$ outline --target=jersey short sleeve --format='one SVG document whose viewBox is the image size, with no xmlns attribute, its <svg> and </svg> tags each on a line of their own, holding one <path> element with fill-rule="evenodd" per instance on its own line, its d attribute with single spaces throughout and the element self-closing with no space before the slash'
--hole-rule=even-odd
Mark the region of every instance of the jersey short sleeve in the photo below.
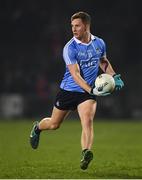
<svg viewBox="0 0 142 180">
<path fill-rule="evenodd" d="M 102 52 L 101 57 L 107 56 L 106 55 L 106 45 L 103 39 L 99 38 L 99 43 L 101 47 Z"/>
<path fill-rule="evenodd" d="M 70 44 L 68 46 L 68 44 L 64 47 L 63 52 L 63 57 L 66 64 L 66 65 L 75 64 L 77 63 L 76 56 L 76 51 L 74 47 Z"/>
</svg>

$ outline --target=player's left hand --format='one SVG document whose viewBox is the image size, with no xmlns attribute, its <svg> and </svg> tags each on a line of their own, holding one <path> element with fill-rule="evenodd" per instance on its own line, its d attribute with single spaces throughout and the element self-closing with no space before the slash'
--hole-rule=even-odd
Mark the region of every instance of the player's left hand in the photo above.
<svg viewBox="0 0 142 180">
<path fill-rule="evenodd" d="M 122 76 L 120 74 L 116 74 L 113 76 L 115 83 L 115 90 L 120 90 L 124 87 L 124 83 L 120 77 Z"/>
</svg>

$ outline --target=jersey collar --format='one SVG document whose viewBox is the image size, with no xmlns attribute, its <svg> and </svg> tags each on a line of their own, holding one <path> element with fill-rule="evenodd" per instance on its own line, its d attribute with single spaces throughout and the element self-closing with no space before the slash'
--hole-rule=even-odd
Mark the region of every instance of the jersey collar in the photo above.
<svg viewBox="0 0 142 180">
<path fill-rule="evenodd" d="M 75 37 L 73 37 L 77 44 L 82 44 L 87 45 L 91 43 L 92 41 L 92 40 L 96 39 L 94 35 L 91 34 L 91 41 L 88 43 L 83 43 Z"/>
</svg>

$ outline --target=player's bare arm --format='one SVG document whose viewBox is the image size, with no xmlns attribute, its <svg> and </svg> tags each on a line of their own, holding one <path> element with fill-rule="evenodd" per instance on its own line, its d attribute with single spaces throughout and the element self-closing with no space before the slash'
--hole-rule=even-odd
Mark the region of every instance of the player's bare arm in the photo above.
<svg viewBox="0 0 142 180">
<path fill-rule="evenodd" d="M 81 77 L 79 65 L 77 64 L 70 64 L 72 65 L 68 65 L 68 68 L 75 82 L 82 88 L 89 93 L 90 93 L 91 89 L 91 88 L 83 78 Z"/>
<path fill-rule="evenodd" d="M 106 56 L 105 56 L 101 58 L 100 63 L 100 67 L 102 70 L 104 72 L 113 76 L 115 73 L 115 72 L 112 67 L 109 61 Z"/>
<path fill-rule="evenodd" d="M 116 74 L 111 65 L 108 59 L 104 56 L 101 60 L 100 63 L 100 67 L 103 71 L 104 72 L 113 76 L 115 83 L 115 88 L 116 90 L 120 90 L 124 85 L 124 83 L 120 77 L 122 76 L 120 74 Z"/>
</svg>

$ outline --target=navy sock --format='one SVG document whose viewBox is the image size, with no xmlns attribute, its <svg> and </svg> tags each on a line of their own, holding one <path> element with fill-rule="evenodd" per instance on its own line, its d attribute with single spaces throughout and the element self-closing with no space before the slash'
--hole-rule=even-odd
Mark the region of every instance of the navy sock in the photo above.
<svg viewBox="0 0 142 180">
<path fill-rule="evenodd" d="M 38 127 L 37 125 L 35 128 L 35 133 L 38 134 L 42 131 L 38 128 Z"/>
</svg>

